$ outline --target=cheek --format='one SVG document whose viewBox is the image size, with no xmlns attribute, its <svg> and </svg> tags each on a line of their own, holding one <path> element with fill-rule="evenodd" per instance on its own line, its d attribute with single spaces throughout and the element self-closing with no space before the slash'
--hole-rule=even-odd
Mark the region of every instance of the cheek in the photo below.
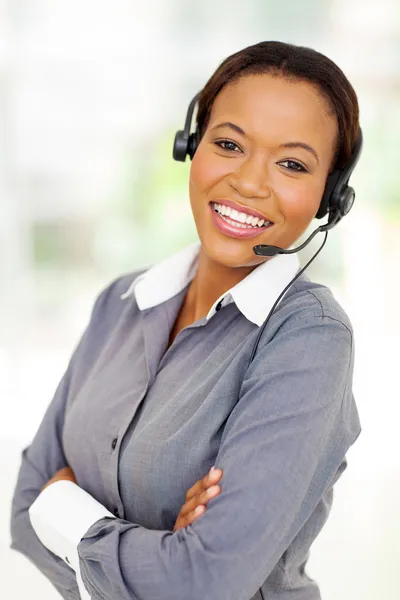
<svg viewBox="0 0 400 600">
<path fill-rule="evenodd" d="M 212 190 L 229 172 L 226 162 L 218 160 L 218 157 L 209 152 L 205 152 L 200 145 L 192 160 L 190 172 L 190 185 L 192 190 L 196 193 L 201 193 L 206 194 Z"/>
<path fill-rule="evenodd" d="M 298 185 L 296 188 L 281 190 L 280 199 L 280 209 L 286 221 L 290 222 L 307 223 L 314 217 L 319 207 L 323 191 L 320 185 L 311 186 L 309 185 L 305 185 L 300 189 Z"/>
</svg>

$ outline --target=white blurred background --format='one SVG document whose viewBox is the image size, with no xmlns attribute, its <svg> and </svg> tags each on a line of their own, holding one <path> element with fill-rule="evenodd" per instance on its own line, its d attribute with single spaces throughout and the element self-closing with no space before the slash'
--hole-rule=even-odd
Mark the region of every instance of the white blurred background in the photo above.
<svg viewBox="0 0 400 600">
<path fill-rule="evenodd" d="M 324 600 L 375 600 L 399 598 L 397 563 L 400 553 L 400 459 L 397 419 L 400 415 L 396 366 L 400 337 L 399 293 L 400 225 L 400 3 L 396 0 L 288 0 L 282 4 L 271 0 L 224 1 L 189 0 L 0 0 L 0 464 L 3 477 L 0 492 L 0 562 L 2 598 L 21 600 L 28 597 L 55 600 L 59 595 L 25 558 L 8 549 L 10 502 L 22 448 L 31 441 L 87 319 L 95 296 L 115 276 L 156 261 L 196 239 L 187 193 L 188 165 L 172 161 L 173 133 L 182 127 L 189 101 L 228 54 L 262 40 L 273 39 L 312 47 L 328 55 L 343 69 L 358 93 L 365 144 L 362 158 L 351 181 L 358 195 L 353 212 L 329 235 L 327 245 L 308 274 L 330 286 L 352 319 L 356 337 L 355 392 L 364 431 L 348 455 L 349 467 L 336 487 L 334 507 L 327 524 L 312 549 L 308 573 L 319 582 Z M 318 237 L 311 249 L 315 250 L 323 239 Z"/>
</svg>

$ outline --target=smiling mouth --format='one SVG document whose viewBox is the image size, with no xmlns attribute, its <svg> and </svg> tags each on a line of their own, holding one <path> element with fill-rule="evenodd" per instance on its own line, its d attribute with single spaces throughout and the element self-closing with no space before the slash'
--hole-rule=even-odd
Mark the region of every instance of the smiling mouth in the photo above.
<svg viewBox="0 0 400 600">
<path fill-rule="evenodd" d="M 251 229 L 256 230 L 265 229 L 274 224 L 273 222 L 238 211 L 228 206 L 214 202 L 211 202 L 211 206 L 214 211 L 219 214 L 221 218 L 231 225 L 240 229 Z"/>
</svg>

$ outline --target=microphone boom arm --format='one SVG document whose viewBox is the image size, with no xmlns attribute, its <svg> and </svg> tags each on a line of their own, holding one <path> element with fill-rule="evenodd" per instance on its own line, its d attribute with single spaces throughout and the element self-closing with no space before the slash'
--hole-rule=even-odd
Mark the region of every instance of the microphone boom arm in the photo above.
<svg viewBox="0 0 400 600">
<path fill-rule="evenodd" d="M 331 217 L 325 225 L 320 226 L 312 232 L 312 234 L 306 239 L 304 243 L 299 246 L 295 248 L 289 249 L 284 249 L 277 246 L 260 244 L 253 247 L 253 251 L 257 256 L 261 256 L 272 257 L 278 254 L 292 254 L 302 250 L 314 237 L 317 233 L 322 232 L 326 232 L 336 225 L 341 218 L 339 213 L 337 213 Z"/>
</svg>

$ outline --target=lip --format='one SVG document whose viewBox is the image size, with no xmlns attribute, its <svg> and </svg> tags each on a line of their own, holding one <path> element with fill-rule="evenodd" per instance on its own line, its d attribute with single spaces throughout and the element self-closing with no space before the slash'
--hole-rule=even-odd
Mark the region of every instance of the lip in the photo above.
<svg viewBox="0 0 400 600">
<path fill-rule="evenodd" d="M 251 216 L 258 217 L 259 219 L 263 219 L 273 223 L 272 220 L 267 217 L 261 213 L 249 207 L 243 206 L 233 201 L 226 199 L 219 198 L 212 201 L 211 204 L 213 203 L 222 204 L 238 211 L 239 212 L 243 212 Z"/>
<path fill-rule="evenodd" d="M 214 209 L 211 203 L 209 204 L 212 215 L 212 219 L 214 224 L 221 232 L 229 237 L 241 239 L 255 238 L 263 233 L 268 229 L 274 225 L 272 223 L 266 227 L 263 226 L 258 228 L 239 228 L 231 225 L 220 216 Z"/>
</svg>

